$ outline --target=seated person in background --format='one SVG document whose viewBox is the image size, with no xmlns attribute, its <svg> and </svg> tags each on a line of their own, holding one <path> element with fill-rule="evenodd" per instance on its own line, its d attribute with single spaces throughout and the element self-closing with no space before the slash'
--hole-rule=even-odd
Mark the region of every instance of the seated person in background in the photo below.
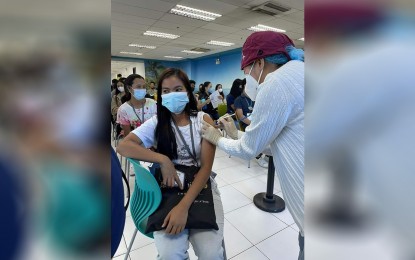
<svg viewBox="0 0 415 260">
<path fill-rule="evenodd" d="M 194 250 L 199 259 L 218 260 L 223 259 L 223 251 L 222 242 L 223 238 L 224 218 L 222 203 L 216 182 L 211 178 L 211 171 L 216 147 L 200 137 L 203 120 L 213 125 L 212 119 L 203 112 L 196 112 L 196 101 L 191 91 L 190 84 L 186 74 L 179 69 L 171 68 L 164 71 L 160 77 L 158 93 L 159 101 L 157 105 L 158 114 L 133 131 L 117 146 L 117 152 L 126 157 L 160 164 L 164 183 L 171 187 L 178 178 L 174 164 L 190 166 L 197 165 L 201 167 L 189 189 L 179 203 L 170 211 L 165 220 L 166 229 L 154 232 L 154 239 L 158 254 L 158 259 L 189 259 L 188 253 L 189 241 L 191 242 Z M 203 230 L 197 229 L 185 229 L 189 209 L 197 196 L 205 186 L 210 177 L 211 179 L 215 213 L 219 230 L 207 229 Z M 157 146 L 156 153 L 142 146 L 148 147 Z M 193 145 L 195 156 L 190 155 Z M 182 139 L 177 131 L 183 134 Z M 186 146 L 191 147 L 186 150 Z"/>
<path fill-rule="evenodd" d="M 151 81 L 150 83 L 149 90 L 148 88 L 147 93 L 145 97 L 148 98 L 155 100 L 153 99 L 155 99 L 154 95 L 155 96 L 157 91 L 155 86 L 155 82 Z"/>
<path fill-rule="evenodd" d="M 223 92 L 223 89 L 221 84 L 217 84 L 215 88 L 215 90 L 216 90 L 220 93 L 220 97 L 219 98 L 223 101 L 221 102 L 226 103 L 225 96 Z"/>
<path fill-rule="evenodd" d="M 241 84 L 242 84 L 242 94 L 238 97 L 235 99 L 234 106 L 235 108 L 235 112 L 239 121 L 241 125 L 241 131 L 245 131 L 245 129 L 251 122 L 249 118 L 253 110 L 253 109 L 255 102 L 253 101 L 246 95 L 245 90 L 246 81 L 244 79 Z"/>
<path fill-rule="evenodd" d="M 117 113 L 119 108 L 122 104 L 126 102 L 126 100 L 125 96 L 126 96 L 123 82 L 124 82 L 122 77 L 117 83 L 114 94 L 112 97 L 111 104 L 111 113 L 114 124 L 115 123 L 117 119 Z M 118 124 L 116 130 L 117 136 L 119 135 L 121 131 L 121 128 Z"/>
<path fill-rule="evenodd" d="M 131 74 L 126 78 L 125 83 L 125 90 L 127 95 L 131 96 L 130 100 L 121 105 L 118 110 L 117 117 L 117 121 L 121 126 L 124 132 L 124 136 L 126 136 L 134 129 L 138 127 L 146 121 L 152 117 L 157 114 L 157 110 L 156 101 L 151 99 L 145 98 L 146 92 L 145 82 L 143 77 L 137 74 Z"/>
<path fill-rule="evenodd" d="M 242 91 L 242 80 L 238 79 L 235 79 L 232 85 L 230 92 L 226 97 L 227 109 L 227 113 L 230 114 L 234 114 L 235 112 L 234 102 L 236 98 L 237 98 L 241 95 Z"/>
<path fill-rule="evenodd" d="M 213 120 L 215 120 L 219 119 L 219 115 L 217 111 L 217 109 L 215 109 L 211 103 L 210 96 L 212 93 L 212 86 L 211 82 L 206 81 L 203 85 L 200 92 L 199 97 L 198 105 L 197 106 L 198 110 L 201 110 L 206 113 L 210 115 Z"/>
</svg>

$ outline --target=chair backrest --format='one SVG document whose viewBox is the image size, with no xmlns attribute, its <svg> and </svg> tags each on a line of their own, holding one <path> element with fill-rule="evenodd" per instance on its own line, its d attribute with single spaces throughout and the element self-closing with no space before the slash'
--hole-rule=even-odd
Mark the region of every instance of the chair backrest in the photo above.
<svg viewBox="0 0 415 260">
<path fill-rule="evenodd" d="M 220 117 L 226 114 L 227 110 L 227 105 L 225 104 L 219 104 L 218 107 L 218 111 L 219 117 Z"/>
<path fill-rule="evenodd" d="M 161 202 L 162 197 L 159 185 L 154 177 L 147 169 L 140 165 L 139 161 L 129 158 L 128 159 L 134 167 L 135 177 L 135 188 L 131 199 L 130 206 L 131 215 L 135 225 L 140 232 L 150 238 L 153 238 L 153 233 L 145 233 L 148 218 L 159 206 Z"/>
</svg>

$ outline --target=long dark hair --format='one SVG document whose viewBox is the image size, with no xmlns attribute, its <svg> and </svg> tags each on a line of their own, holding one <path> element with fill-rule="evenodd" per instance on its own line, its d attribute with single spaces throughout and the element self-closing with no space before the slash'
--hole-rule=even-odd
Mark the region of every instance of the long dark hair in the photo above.
<svg viewBox="0 0 415 260">
<path fill-rule="evenodd" d="M 125 94 L 124 99 L 125 101 L 129 101 L 131 99 L 132 95 L 132 94 L 129 89 L 131 87 L 132 87 L 133 82 L 136 78 L 143 79 L 144 79 L 141 75 L 137 74 L 131 74 L 126 78 L 125 78 L 123 82 L 124 84 L 124 88 Z"/>
<path fill-rule="evenodd" d="M 119 95 L 117 94 L 121 93 L 118 89 L 118 85 L 117 85 L 119 81 L 120 82 L 124 84 L 123 85 L 124 85 L 125 78 L 120 78 L 120 80 L 118 81 L 117 82 L 115 85 L 115 95 Z M 126 95 L 126 90 L 125 86 L 124 87 L 124 92 Z"/>
<path fill-rule="evenodd" d="M 235 99 L 240 96 L 243 90 L 242 87 L 242 82 L 244 82 L 240 79 L 235 79 L 233 83 L 231 88 L 230 93 Z"/>
<path fill-rule="evenodd" d="M 215 90 L 219 90 L 218 89 L 220 85 L 222 88 L 222 92 L 220 92 L 220 95 L 224 98 L 225 97 L 223 91 L 223 87 L 222 84 L 217 84 L 215 88 Z"/>
<path fill-rule="evenodd" d="M 157 96 L 157 116 L 158 122 L 155 131 L 155 138 L 157 146 L 156 151 L 167 156 L 172 160 L 178 158 L 177 151 L 177 146 L 174 131 L 171 125 L 172 116 L 170 111 L 166 107 L 162 106 L 162 84 L 164 80 L 170 77 L 174 76 L 181 80 L 183 84 L 186 89 L 189 99 L 189 103 L 185 107 L 184 111 L 187 115 L 192 116 L 197 116 L 197 105 L 196 100 L 193 94 L 188 77 L 182 70 L 175 68 L 169 68 L 164 71 L 160 76 L 158 83 Z"/>
<path fill-rule="evenodd" d="M 204 82 L 202 87 L 201 88 L 200 92 L 202 93 L 206 93 L 206 89 L 209 85 L 210 84 L 212 83 L 208 81 L 207 81 L 205 82 Z"/>
</svg>

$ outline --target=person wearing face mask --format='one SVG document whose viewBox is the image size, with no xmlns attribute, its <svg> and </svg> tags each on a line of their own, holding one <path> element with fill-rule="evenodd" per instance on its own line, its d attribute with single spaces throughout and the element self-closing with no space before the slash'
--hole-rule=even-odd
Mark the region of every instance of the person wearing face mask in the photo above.
<svg viewBox="0 0 415 260">
<path fill-rule="evenodd" d="M 111 104 L 111 108 L 112 122 L 114 123 L 114 127 L 116 127 L 116 134 L 118 137 L 122 130 L 120 125 L 119 124 L 115 124 L 117 119 L 117 113 L 119 108 L 126 100 L 126 96 L 124 87 L 124 83 L 125 78 L 120 78 L 120 80 L 116 82 L 115 88 L 114 90 L 114 94 L 112 97 Z"/>
<path fill-rule="evenodd" d="M 124 136 L 127 136 L 130 132 L 132 130 L 138 127 L 157 113 L 156 101 L 151 99 L 145 98 L 146 93 L 146 89 L 145 82 L 143 77 L 137 74 L 131 74 L 126 78 L 125 83 L 125 89 L 126 95 L 131 98 L 119 107 L 117 115 L 117 121 L 121 126 L 124 132 Z"/>
<path fill-rule="evenodd" d="M 222 102 L 225 103 L 226 103 L 225 96 L 223 92 L 222 84 L 217 84 L 215 88 L 215 90 L 219 92 L 220 93 L 220 97 L 218 98 L 222 99 Z"/>
<path fill-rule="evenodd" d="M 246 76 L 246 82 L 245 93 L 256 103 L 251 116 L 251 122 L 244 133 L 238 133 L 232 120 L 228 118 L 219 120 L 229 136 L 235 140 L 224 138 L 218 130 L 205 123 L 203 127 L 203 138 L 216 145 L 228 154 L 250 160 L 269 146 L 273 156 L 273 160 L 280 183 L 285 202 L 288 209 L 300 230 L 299 238 L 300 250 L 299 259 L 304 259 L 304 144 L 304 52 L 300 49 L 296 49 L 291 39 L 283 33 L 265 31 L 252 33 L 243 44 L 241 67 Z"/>
<path fill-rule="evenodd" d="M 157 105 L 157 114 L 138 128 L 132 131 L 117 147 L 117 152 L 126 157 L 160 164 L 164 186 L 173 187 L 175 182 L 182 188 L 182 184 L 176 172 L 175 165 L 196 166 L 200 167 L 192 184 L 178 204 L 167 214 L 163 225 L 164 229 L 154 232 L 154 239 L 158 254 L 157 259 L 189 259 L 188 250 L 190 240 L 198 259 L 213 259 L 217 260 L 224 259 L 222 243 L 223 239 L 224 217 L 223 207 L 217 185 L 211 176 L 211 172 L 215 151 L 215 146 L 201 138 L 202 123 L 207 122 L 213 126 L 213 120 L 206 113 L 197 111 L 197 104 L 192 92 L 187 75 L 179 69 L 169 68 L 163 72 L 159 79 L 158 95 L 160 99 Z M 188 218 L 188 212 L 195 199 L 205 186 L 209 179 L 211 183 L 216 220 L 219 230 L 209 229 L 185 229 Z M 156 146 L 155 152 L 147 148 Z"/>
<path fill-rule="evenodd" d="M 208 82 L 204 82 L 203 86 L 201 88 L 199 95 L 199 99 L 197 107 L 199 111 L 200 110 L 201 110 L 210 115 L 213 120 L 217 120 L 219 117 L 219 113 L 218 115 L 217 109 L 215 109 L 211 103 L 210 96 L 213 92 L 212 87 L 212 83 L 207 81 Z"/>
</svg>

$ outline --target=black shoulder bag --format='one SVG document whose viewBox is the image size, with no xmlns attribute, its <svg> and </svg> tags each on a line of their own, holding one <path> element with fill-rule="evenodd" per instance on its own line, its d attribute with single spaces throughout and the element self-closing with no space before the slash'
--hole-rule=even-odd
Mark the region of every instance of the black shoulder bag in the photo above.
<svg viewBox="0 0 415 260">
<path fill-rule="evenodd" d="M 162 198 L 161 203 L 157 210 L 149 217 L 146 229 L 146 233 L 162 230 L 162 225 L 169 212 L 179 203 L 191 186 L 196 174 L 199 172 L 200 168 L 196 156 L 193 133 L 192 123 L 190 120 L 190 130 L 193 149 L 193 154 L 191 151 L 177 125 L 173 120 L 176 131 L 183 142 L 187 151 L 192 157 L 196 164 L 196 166 L 175 165 L 176 170 L 184 174 L 183 191 L 178 187 L 165 187 L 162 183 L 163 178 L 159 167 L 155 171 L 155 177 L 159 184 L 162 194 Z M 187 222 L 185 228 L 188 229 L 211 229 L 218 230 L 219 228 L 216 222 L 216 218 L 210 179 L 206 182 L 206 185 L 195 199 L 191 207 L 189 208 Z"/>
</svg>

